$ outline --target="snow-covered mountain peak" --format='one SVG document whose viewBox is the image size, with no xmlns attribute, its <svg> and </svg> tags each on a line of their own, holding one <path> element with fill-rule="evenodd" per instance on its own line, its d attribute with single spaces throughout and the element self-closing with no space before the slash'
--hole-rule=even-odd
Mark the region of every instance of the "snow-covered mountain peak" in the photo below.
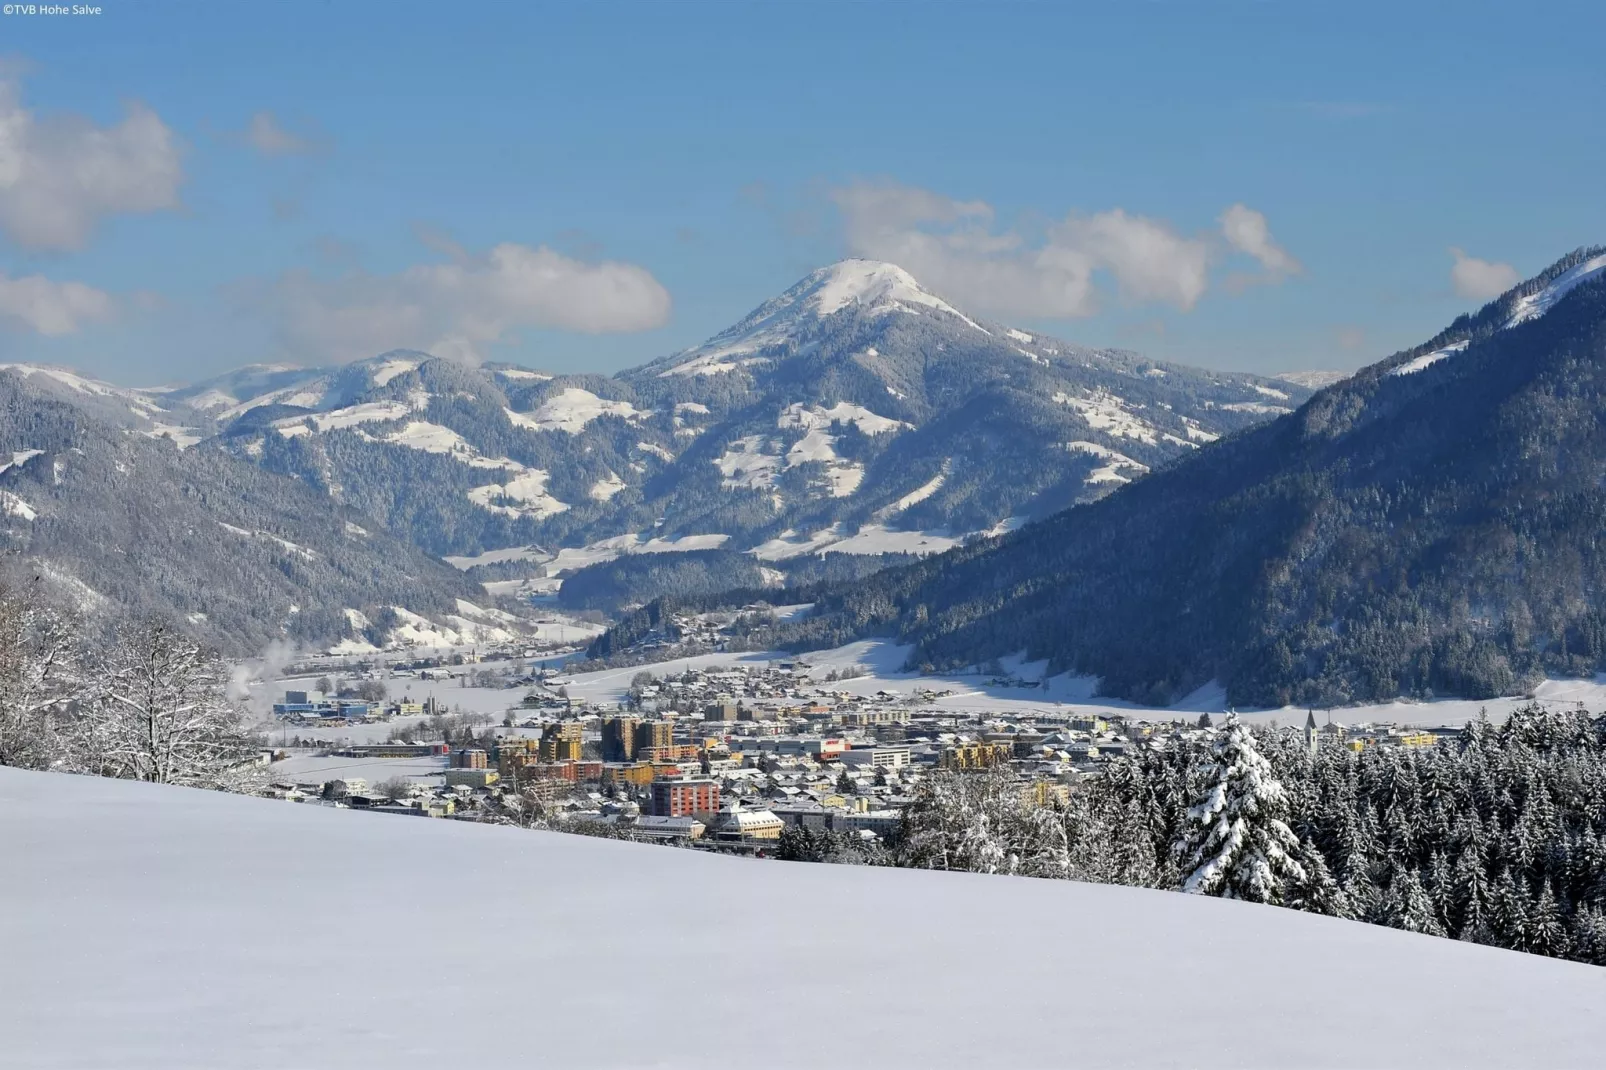
<svg viewBox="0 0 1606 1070">
<path fill-rule="evenodd" d="M 925 288 L 907 271 L 891 263 L 860 259 L 848 259 L 816 270 L 733 326 L 696 347 L 656 363 L 658 375 L 707 375 L 731 371 L 769 360 L 761 351 L 798 343 L 815 330 L 822 320 L 849 309 L 874 317 L 902 314 L 926 315 L 935 312 L 951 316 L 978 332 L 989 333 L 980 325 Z"/>
<path fill-rule="evenodd" d="M 856 305 L 878 311 L 892 311 L 892 306 L 900 303 L 936 309 L 964 319 L 960 312 L 923 288 L 909 272 L 891 263 L 860 259 L 848 259 L 818 270 L 802 282 L 810 309 L 818 316 L 828 316 L 849 305 Z"/>
</svg>

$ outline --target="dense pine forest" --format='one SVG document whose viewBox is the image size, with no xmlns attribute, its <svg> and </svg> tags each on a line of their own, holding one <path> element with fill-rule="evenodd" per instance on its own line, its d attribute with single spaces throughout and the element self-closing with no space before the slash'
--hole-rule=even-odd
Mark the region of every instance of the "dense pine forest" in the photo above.
<svg viewBox="0 0 1606 1070">
<path fill-rule="evenodd" d="M 1062 799 L 1036 800 L 1005 770 L 935 774 L 922 783 L 900 839 L 885 850 L 846 837 L 794 828 L 783 836 L 782 858 L 1027 875 L 1186 891 L 1258 902 L 1606 966 L 1606 717 L 1533 705 L 1515 712 L 1503 725 L 1474 721 L 1456 738 L 1431 747 L 1368 747 L 1357 753 L 1333 741 L 1310 742 L 1296 730 L 1250 729 L 1234 719 L 1112 763 L 1107 775 L 1078 782 Z"/>
</svg>

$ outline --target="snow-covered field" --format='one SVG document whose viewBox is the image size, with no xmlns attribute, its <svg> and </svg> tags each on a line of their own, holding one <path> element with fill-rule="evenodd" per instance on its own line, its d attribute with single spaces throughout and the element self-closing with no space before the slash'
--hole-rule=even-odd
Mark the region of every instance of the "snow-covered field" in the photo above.
<svg viewBox="0 0 1606 1070">
<path fill-rule="evenodd" d="M 428 780 L 439 777 L 447 767 L 446 757 L 405 759 L 294 756 L 272 764 L 270 771 L 276 781 L 305 782 L 323 782 L 336 779 L 362 778 L 372 787 L 391 779 Z"/>
<path fill-rule="evenodd" d="M 138 783 L 0 769 L 0 841 L 16 864 L 0 884 L 0 1064 L 37 1070 L 263 1070 L 288 1067 L 393 1070 L 520 1063 L 570 1067 L 1016 1067 L 1591 1067 L 1606 1048 L 1606 970 L 1267 907 L 1179 894 L 1031 879 L 742 860 L 658 847 L 419 818 L 367 814 Z M 666 914 L 668 902 L 704 904 L 712 913 L 695 925 Z"/>
<path fill-rule="evenodd" d="M 602 416 L 618 416 L 628 419 L 638 419 L 646 415 L 627 402 L 606 400 L 584 389 L 570 387 L 547 399 L 532 414 L 525 414 L 506 409 L 509 419 L 517 425 L 536 430 L 557 431 L 577 434 L 591 422 Z"/>
<path fill-rule="evenodd" d="M 847 535 L 840 524 L 803 537 L 794 531 L 786 532 L 747 551 L 760 561 L 782 561 L 810 554 L 843 553 L 861 555 L 876 555 L 888 553 L 906 553 L 924 555 L 944 552 L 963 543 L 975 535 L 955 535 L 944 529 L 929 530 L 893 530 L 880 523 L 864 524 L 856 534 Z"/>
</svg>

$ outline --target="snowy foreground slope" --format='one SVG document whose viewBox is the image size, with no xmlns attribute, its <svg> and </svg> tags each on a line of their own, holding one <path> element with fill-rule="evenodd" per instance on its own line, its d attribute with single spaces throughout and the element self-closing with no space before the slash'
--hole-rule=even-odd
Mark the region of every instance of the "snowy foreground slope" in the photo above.
<svg viewBox="0 0 1606 1070">
<path fill-rule="evenodd" d="M 540 1066 L 1303 1067 L 1580 1067 L 1597 1065 L 1606 1044 L 1606 970 L 1279 910 L 1173 894 L 1049 881 L 737 860 L 663 848 L 438 821 L 370 815 L 150 785 L 0 769 L 0 1066 L 39 1068 L 399 1068 L 520 1064 Z"/>
</svg>

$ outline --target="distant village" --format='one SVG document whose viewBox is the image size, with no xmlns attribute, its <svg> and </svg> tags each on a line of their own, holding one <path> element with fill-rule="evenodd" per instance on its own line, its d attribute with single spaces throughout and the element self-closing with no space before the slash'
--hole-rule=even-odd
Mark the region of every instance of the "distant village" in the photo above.
<svg viewBox="0 0 1606 1070">
<path fill-rule="evenodd" d="M 575 702 L 560 671 L 541 667 L 503 679 L 511 699 L 504 715 L 435 739 L 401 728 L 385 741 L 323 748 L 320 754 L 357 760 L 396 759 L 409 775 L 327 778 L 289 774 L 293 761 L 269 765 L 271 796 L 388 814 L 496 821 L 535 805 L 546 826 L 749 854 L 768 854 L 788 827 L 879 841 L 897 834 L 921 780 L 936 771 L 1008 770 L 1025 797 L 1044 803 L 1139 747 L 1163 748 L 1202 729 L 1199 715 L 1163 719 L 1090 714 L 1046 706 L 1036 711 L 957 710 L 938 703 L 954 692 L 920 688 L 859 694 L 837 686 L 852 669 L 820 681 L 805 664 L 783 660 L 760 667 L 693 668 L 665 678 L 640 670 L 622 701 L 605 705 Z M 434 698 L 415 703 L 291 689 L 272 709 L 286 736 L 296 729 L 449 719 L 445 704 Z M 1429 746 L 1460 729 L 1347 728 L 1310 717 L 1304 727 L 1308 746 L 1335 739 L 1352 748 Z M 463 676 L 469 669 L 417 665 L 397 670 L 424 679 Z M 425 776 L 415 772 L 419 760 L 439 765 Z M 384 761 L 363 766 L 384 773 Z"/>
</svg>

